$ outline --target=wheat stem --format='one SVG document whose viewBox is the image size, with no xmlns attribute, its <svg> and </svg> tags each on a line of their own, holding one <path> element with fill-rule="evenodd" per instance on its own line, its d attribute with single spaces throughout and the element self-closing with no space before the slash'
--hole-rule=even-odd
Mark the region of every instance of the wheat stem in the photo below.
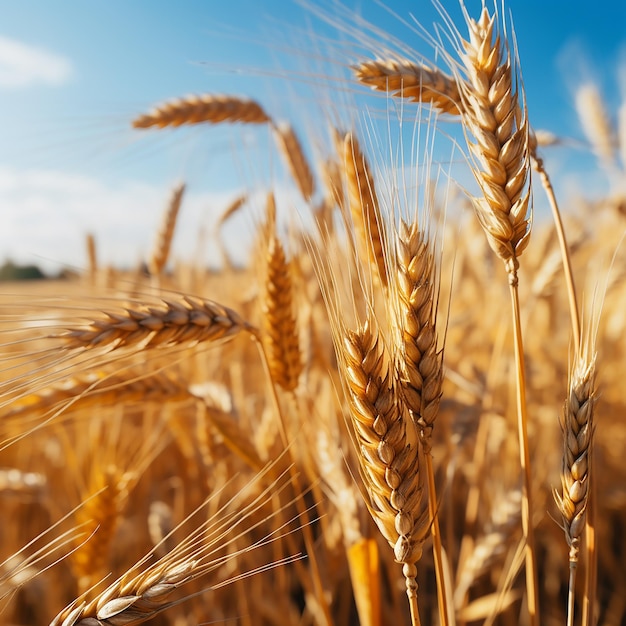
<svg viewBox="0 0 626 626">
<path fill-rule="evenodd" d="M 533 164 L 540 177 L 543 186 L 549 201 L 561 252 L 563 269 L 568 296 L 574 346 L 574 353 L 578 354 L 580 350 L 580 343 L 581 333 L 579 313 L 575 283 L 573 275 L 572 264 L 570 249 L 567 242 L 561 215 L 558 205 L 555 193 L 548 174 L 545 170 L 543 160 L 534 153 L 533 160 Z"/>
<path fill-rule="evenodd" d="M 518 288 L 516 282 L 510 281 L 510 289 L 513 317 L 517 389 L 517 408 L 520 463 L 523 474 L 522 503 L 522 526 L 526 543 L 525 559 L 526 563 L 526 578 L 527 600 L 531 625 L 537 626 L 539 622 L 538 589 L 537 567 L 533 523 L 533 507 L 529 449 L 527 428 L 528 420 L 527 415 L 525 370 Z"/>
</svg>

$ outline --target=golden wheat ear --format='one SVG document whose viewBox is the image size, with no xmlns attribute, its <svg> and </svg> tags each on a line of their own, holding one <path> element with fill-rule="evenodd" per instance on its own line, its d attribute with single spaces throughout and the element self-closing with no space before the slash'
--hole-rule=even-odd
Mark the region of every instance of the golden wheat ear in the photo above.
<svg viewBox="0 0 626 626">
<path fill-rule="evenodd" d="M 218 95 L 207 94 L 196 96 L 188 96 L 158 105 L 147 113 L 137 116 L 132 122 L 132 126 L 137 129 L 175 127 L 203 123 L 219 124 L 224 122 L 254 124 L 261 124 L 271 122 L 270 118 L 258 103 L 253 100 L 226 95 Z"/>
<path fill-rule="evenodd" d="M 158 232 L 156 239 L 148 264 L 151 275 L 157 277 L 161 275 L 167 263 L 170 253 L 171 246 L 178 216 L 186 186 L 183 182 L 174 187 L 166 210 L 163 216 L 163 220 Z"/>
<path fill-rule="evenodd" d="M 458 115 L 462 106 L 460 91 L 455 78 L 446 74 L 438 69 L 404 59 L 400 60 L 392 59 L 378 60 L 361 62 L 352 68 L 355 76 L 360 83 L 369 86 L 374 90 L 386 93 L 396 97 L 406 98 L 413 101 L 432 105 L 437 111 L 454 115 Z"/>
<path fill-rule="evenodd" d="M 386 243 L 385 227 L 373 178 L 367 159 L 361 148 L 357 138 L 353 133 L 347 133 L 343 141 L 343 160 L 347 185 L 349 204 L 353 225 L 356 232 L 358 249 L 361 255 L 370 262 L 375 270 L 373 275 L 377 276 L 383 286 L 387 286 L 388 278 L 384 251 Z"/>
<path fill-rule="evenodd" d="M 369 495 L 368 508 L 378 528 L 393 550 L 395 561 L 402 564 L 413 624 L 419 624 L 417 572 L 416 562 L 421 558 L 424 541 L 429 529 L 428 509 L 424 505 L 422 478 L 418 438 L 411 422 L 407 420 L 397 399 L 389 369 L 389 358 L 373 319 L 368 319 L 366 323 L 355 331 L 344 331 L 340 355 L 341 369 L 350 397 L 350 415 L 359 452 L 358 457 L 365 488 Z"/>
</svg>

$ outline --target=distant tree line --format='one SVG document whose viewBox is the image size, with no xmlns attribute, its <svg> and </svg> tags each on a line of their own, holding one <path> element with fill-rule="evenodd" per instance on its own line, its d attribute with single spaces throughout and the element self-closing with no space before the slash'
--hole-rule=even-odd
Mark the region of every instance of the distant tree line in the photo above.
<svg viewBox="0 0 626 626">
<path fill-rule="evenodd" d="M 13 281 L 38 280 L 49 278 L 35 265 L 19 265 L 10 260 L 6 260 L 2 266 L 0 266 L 0 281 Z"/>
</svg>

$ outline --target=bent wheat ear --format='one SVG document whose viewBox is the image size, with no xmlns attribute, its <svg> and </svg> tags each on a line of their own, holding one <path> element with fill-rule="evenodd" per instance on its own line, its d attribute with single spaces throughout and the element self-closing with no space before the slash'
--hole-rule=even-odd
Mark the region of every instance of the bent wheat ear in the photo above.
<svg viewBox="0 0 626 626">
<path fill-rule="evenodd" d="M 270 118 L 256 101 L 231 96 L 206 94 L 188 96 L 159 105 L 146 114 L 139 115 L 132 122 L 133 128 L 144 129 L 156 126 L 160 128 L 205 123 L 239 122 L 250 124 L 258 124 L 270 122 Z"/>
<path fill-rule="evenodd" d="M 101 319 L 92 321 L 87 328 L 74 328 L 53 336 L 64 341 L 67 349 L 106 347 L 110 350 L 141 344 L 142 348 L 152 348 L 170 346 L 185 343 L 195 343 L 215 341 L 229 338 L 242 331 L 256 333 L 256 329 L 245 321 L 233 310 L 211 301 L 197 299 L 186 296 L 180 301 L 166 301 L 160 306 L 146 306 L 126 309 L 119 313 L 109 312 Z"/>
<path fill-rule="evenodd" d="M 354 73 L 359 82 L 370 87 L 375 90 L 388 93 L 395 97 L 400 97 L 419 102 L 430 104 L 440 112 L 458 115 L 462 104 L 458 86 L 454 78 L 445 74 L 438 69 L 434 69 L 406 60 L 387 59 L 367 61 L 353 67 Z"/>
</svg>

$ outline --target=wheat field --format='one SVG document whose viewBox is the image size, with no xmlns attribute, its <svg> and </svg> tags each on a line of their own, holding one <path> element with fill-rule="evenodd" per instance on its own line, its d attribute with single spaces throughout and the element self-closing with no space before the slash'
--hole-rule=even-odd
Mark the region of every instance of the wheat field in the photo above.
<svg viewBox="0 0 626 626">
<path fill-rule="evenodd" d="M 626 211 L 620 183 L 626 175 L 626 136 L 592 84 L 581 85 L 575 101 L 589 149 L 616 182 L 602 200 L 561 207 L 542 157 L 559 138 L 535 127 L 524 96 L 523 59 L 517 59 L 510 20 L 502 9 L 485 8 L 450 28 L 450 38 L 436 41 L 438 64 L 363 35 L 351 58 L 342 60 L 340 111 L 319 93 L 325 128 L 306 133 L 245 93 L 174 97 L 127 120 L 136 133 L 176 132 L 178 126 L 244 125 L 252 133 L 266 133 L 268 158 L 280 165 L 281 185 L 269 178 L 257 193 L 237 189 L 217 223 L 214 242 L 223 255 L 219 269 L 177 260 L 170 254 L 179 213 L 185 211 L 186 184 L 174 185 L 149 255 L 136 271 L 103 264 L 98 260 L 98 232 L 86 236 L 84 271 L 63 280 L 3 284 L 0 296 L 0 511 L 0 624 L 78 626 L 150 624 L 334 625 L 439 624 L 626 625 L 626 405 L 620 382 L 626 373 Z M 221 229 L 244 212 L 255 230 L 250 248 L 234 257 Z M 461 169 L 439 167 L 437 144 L 450 138 L 445 123 L 456 130 Z M 553 215 L 533 215 L 533 195 L 545 198 Z"/>
</svg>

